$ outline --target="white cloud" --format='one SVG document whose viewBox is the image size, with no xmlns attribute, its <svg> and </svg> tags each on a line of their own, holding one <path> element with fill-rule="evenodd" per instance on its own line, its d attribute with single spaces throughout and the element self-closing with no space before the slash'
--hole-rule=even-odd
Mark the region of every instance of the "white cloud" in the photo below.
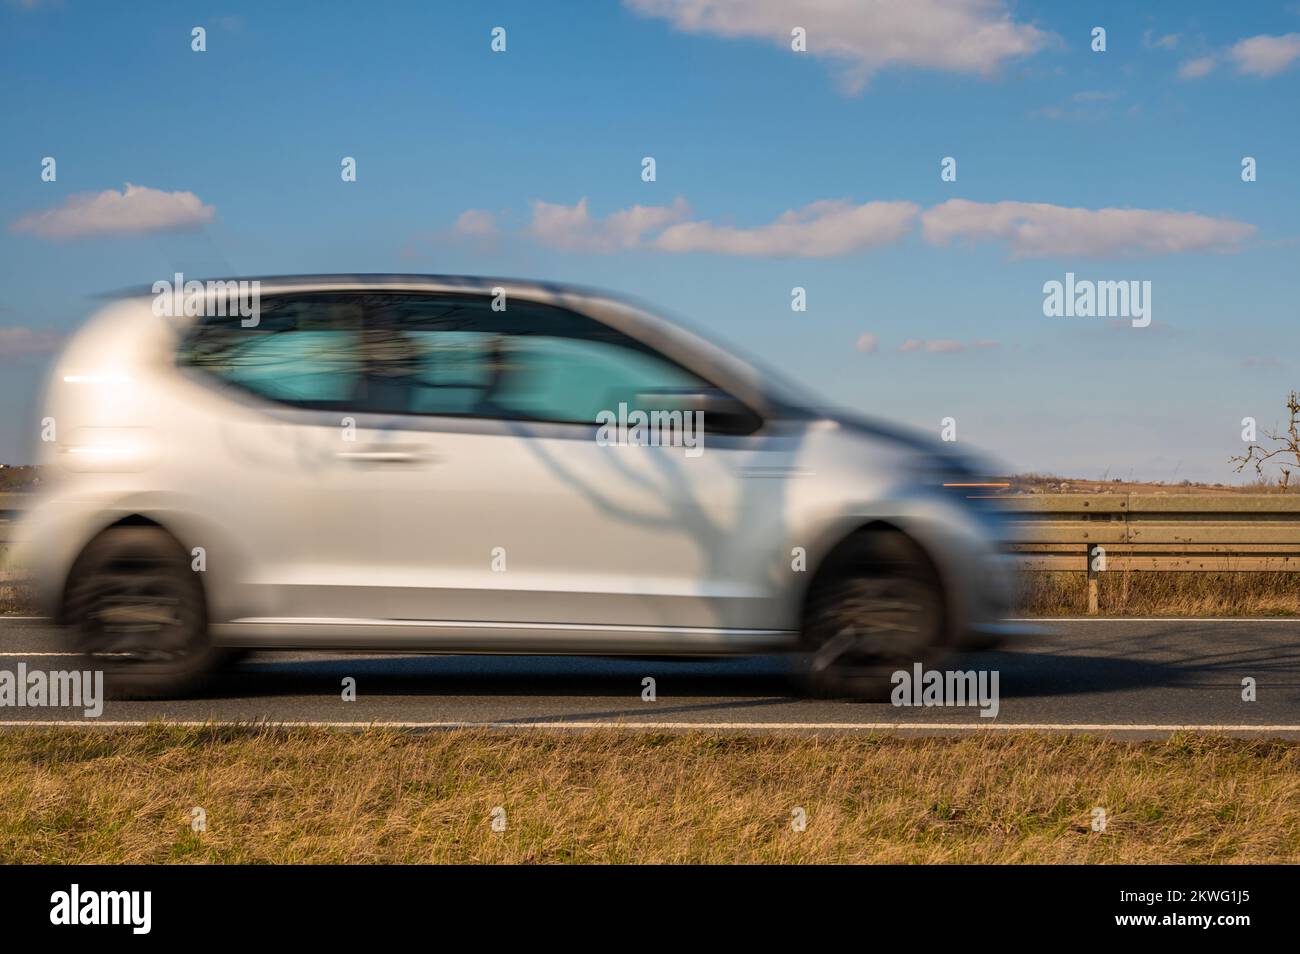
<svg viewBox="0 0 1300 954">
<path fill-rule="evenodd" d="M 495 236 L 497 230 L 495 213 L 480 209 L 470 209 L 461 213 L 454 226 L 454 231 L 459 234 L 470 237 L 483 239 Z"/>
<path fill-rule="evenodd" d="M 902 240 L 920 215 L 923 238 L 932 245 L 947 245 L 955 239 L 1006 242 L 1014 258 L 1053 256 L 1118 257 L 1235 250 L 1256 233 L 1255 225 L 1188 212 L 1116 208 L 1090 209 L 1014 201 L 987 203 L 954 199 L 924 210 L 910 201 L 873 201 L 858 205 L 842 200 L 822 200 L 783 213 L 770 223 L 749 228 L 692 220 L 688 202 L 680 196 L 669 206 L 632 206 L 599 218 L 592 215 L 585 197 L 572 206 L 534 200 L 532 220 L 525 234 L 541 244 L 566 251 L 603 253 L 646 248 L 667 253 L 704 253 L 745 257 L 836 258 Z M 495 213 L 469 208 L 457 218 L 455 233 L 493 239 L 498 233 Z"/>
<path fill-rule="evenodd" d="M 1148 29 L 1142 33 L 1142 45 L 1147 49 L 1156 48 L 1171 50 L 1176 49 L 1180 41 L 1181 35 L 1177 33 L 1155 36 L 1154 31 Z"/>
<path fill-rule="evenodd" d="M 857 340 L 855 346 L 858 351 L 869 354 L 874 353 L 878 350 L 878 336 L 872 333 L 863 333 Z"/>
<path fill-rule="evenodd" d="M 1108 208 L 1094 210 L 1058 206 L 1044 203 L 1008 202 L 985 203 L 955 199 L 930 208 L 922 216 L 922 233 L 928 243 L 942 245 L 955 238 L 1007 241 L 1014 258 L 1052 256 L 1120 257 L 1229 249 L 1239 245 L 1256 232 L 1254 225 L 1185 212 Z"/>
<path fill-rule="evenodd" d="M 27 356 L 50 354 L 60 348 L 63 342 L 63 336 L 54 332 L 37 330 L 24 326 L 0 327 L 0 363 Z"/>
<path fill-rule="evenodd" d="M 870 247 L 897 241 L 908 231 L 919 209 L 915 203 L 902 201 L 869 202 L 858 206 L 839 200 L 822 200 L 783 214 L 770 224 L 748 229 L 717 225 L 706 221 L 681 223 L 665 230 L 653 243 L 655 248 L 669 252 L 705 252 L 743 256 L 777 256 L 801 258 L 821 258 L 843 256 Z"/>
<path fill-rule="evenodd" d="M 684 198 L 679 197 L 669 206 L 635 206 L 612 213 L 602 220 L 591 217 L 585 196 L 574 207 L 536 200 L 532 203 L 533 217 L 529 232 L 540 243 L 564 250 L 606 253 L 638 247 L 645 233 L 658 230 L 689 217 L 690 209 Z"/>
<path fill-rule="evenodd" d="M 192 228 L 213 221 L 215 208 L 204 205 L 193 192 L 167 192 L 127 183 L 124 193 L 109 189 L 99 193 L 84 193 L 68 196 L 61 206 L 25 215 L 10 226 L 13 232 L 27 232 L 46 239 L 71 239 L 112 235 L 142 234 Z"/>
<path fill-rule="evenodd" d="M 1179 79 L 1189 80 L 1202 78 L 1212 72 L 1216 65 L 1215 56 L 1204 56 L 1182 63 L 1178 70 Z"/>
<path fill-rule="evenodd" d="M 952 339 L 935 339 L 937 340 L 926 341 L 923 346 L 925 351 L 931 353 L 954 353 L 965 350 L 965 346 L 960 342 Z"/>
<path fill-rule="evenodd" d="M 1235 63 L 1239 72 L 1260 77 L 1270 77 L 1286 70 L 1300 58 L 1300 33 L 1291 33 L 1279 36 L 1261 35 L 1239 41 L 1229 49 L 1228 55 Z"/>
<path fill-rule="evenodd" d="M 847 89 L 858 91 L 873 74 L 888 67 L 915 67 L 990 76 L 1007 60 L 1034 53 L 1048 42 L 1051 36 L 1029 24 L 1014 22 L 1002 0 L 823 0 L 796 6 L 787 0 L 625 0 L 629 7 L 642 15 L 667 19 L 684 32 L 710 34 L 727 38 L 750 37 L 769 40 L 789 51 L 793 27 L 806 29 L 808 54 L 825 56 L 843 65 Z"/>
<path fill-rule="evenodd" d="M 670 206 L 634 206 L 611 213 L 603 219 L 593 216 L 585 196 L 573 206 L 534 200 L 527 234 L 540 244 L 567 251 L 603 253 L 646 247 L 669 253 L 707 252 L 726 255 L 813 258 L 842 256 L 877 245 L 898 241 L 910 228 L 920 209 L 915 203 L 899 201 L 869 202 L 858 206 L 842 200 L 823 200 L 786 212 L 770 223 L 752 228 L 742 228 L 705 221 L 692 221 L 690 205 L 679 195 Z M 460 214 L 454 230 L 462 235 L 495 234 L 495 219 L 483 210 L 471 209 Z"/>
</svg>

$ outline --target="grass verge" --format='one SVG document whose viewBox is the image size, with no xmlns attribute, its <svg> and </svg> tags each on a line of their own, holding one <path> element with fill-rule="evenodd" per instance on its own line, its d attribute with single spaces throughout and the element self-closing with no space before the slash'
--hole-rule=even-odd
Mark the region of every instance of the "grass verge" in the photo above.
<svg viewBox="0 0 1300 954">
<path fill-rule="evenodd" d="M 1288 572 L 1131 572 L 1117 571 L 1098 575 L 1099 613 L 1104 616 L 1260 617 L 1300 615 L 1300 575 Z M 1085 572 L 1035 572 L 1020 576 L 1016 616 L 1066 616 L 1087 615 L 1087 581 Z"/>
<path fill-rule="evenodd" d="M 1123 742 L 1097 738 L 1029 735 L 945 738 L 664 734 L 447 731 L 429 734 L 220 727 L 189 729 L 157 726 L 135 731 L 0 731 L 0 861 L 21 863 L 326 862 L 967 862 L 1294 862 L 1300 859 L 1300 743 L 1184 736 L 1161 742 Z M 207 831 L 195 834 L 190 826 L 192 807 L 205 808 Z M 1093 807 L 1106 810 L 1106 831 L 1091 830 Z M 492 831 L 492 810 L 504 807 L 507 829 Z M 806 831 L 791 829 L 793 808 L 806 811 Z"/>
</svg>

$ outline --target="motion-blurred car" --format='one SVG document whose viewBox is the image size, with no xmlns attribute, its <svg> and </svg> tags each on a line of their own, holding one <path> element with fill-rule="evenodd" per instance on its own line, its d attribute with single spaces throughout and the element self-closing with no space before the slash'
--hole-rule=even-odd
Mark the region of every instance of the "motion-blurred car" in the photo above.
<svg viewBox="0 0 1300 954">
<path fill-rule="evenodd" d="M 223 285 L 209 286 L 200 317 L 169 317 L 148 291 L 112 301 L 72 340 L 55 366 L 45 399 L 44 495 L 21 524 L 15 561 L 33 570 L 44 612 L 62 622 L 119 696 L 186 694 L 237 651 L 299 649 L 473 653 L 701 656 L 793 651 L 816 692 L 874 693 L 886 672 L 998 638 L 1011 587 L 998 515 L 979 498 L 979 476 L 945 444 L 818 409 L 815 400 L 641 307 L 586 290 L 524 281 L 417 276 L 262 278 L 256 320 L 242 320 Z M 638 411 L 653 425 L 637 430 Z"/>
</svg>

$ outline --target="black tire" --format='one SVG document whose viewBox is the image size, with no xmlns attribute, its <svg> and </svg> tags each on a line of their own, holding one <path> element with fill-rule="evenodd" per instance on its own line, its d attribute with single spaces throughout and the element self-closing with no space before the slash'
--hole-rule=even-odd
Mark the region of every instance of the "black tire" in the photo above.
<svg viewBox="0 0 1300 954">
<path fill-rule="evenodd" d="M 815 580 L 806 603 L 803 636 L 806 653 L 801 668 L 805 691 L 818 696 L 877 701 L 888 699 L 894 671 L 911 669 L 915 662 L 932 669 L 948 655 L 947 621 L 941 584 L 930 562 L 913 542 L 895 531 L 867 532 L 841 546 Z"/>
<path fill-rule="evenodd" d="M 224 654 L 209 643 L 205 600 L 199 574 L 192 570 L 186 553 L 173 537 L 157 527 L 114 527 L 96 537 L 79 556 L 70 575 L 66 592 L 67 623 L 73 649 L 82 655 L 86 668 L 104 671 L 107 694 L 112 698 L 167 698 L 190 695 L 224 662 Z"/>
</svg>

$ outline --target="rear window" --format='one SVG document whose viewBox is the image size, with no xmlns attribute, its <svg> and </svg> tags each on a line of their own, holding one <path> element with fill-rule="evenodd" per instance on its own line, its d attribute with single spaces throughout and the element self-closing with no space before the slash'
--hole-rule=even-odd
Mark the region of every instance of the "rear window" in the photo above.
<svg viewBox="0 0 1300 954">
<path fill-rule="evenodd" d="M 362 303 L 334 296 L 263 299 L 258 325 L 244 328 L 238 318 L 206 317 L 187 336 L 178 355 L 178 365 L 200 369 L 231 385 L 279 403 L 322 409 L 350 409 L 363 397 Z"/>
</svg>

